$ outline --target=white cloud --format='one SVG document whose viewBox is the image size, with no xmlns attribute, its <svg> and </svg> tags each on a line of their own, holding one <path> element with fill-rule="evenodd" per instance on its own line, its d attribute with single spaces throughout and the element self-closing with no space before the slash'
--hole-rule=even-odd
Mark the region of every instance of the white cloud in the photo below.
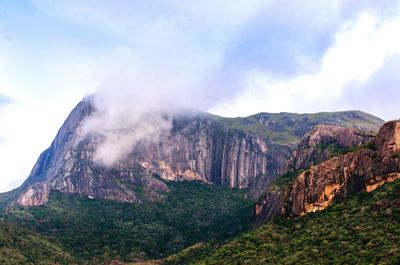
<svg viewBox="0 0 400 265">
<path fill-rule="evenodd" d="M 262 111 L 277 112 L 283 111 L 306 112 L 337 110 L 344 106 L 341 102 L 345 89 L 351 89 L 346 85 L 351 82 L 365 83 L 368 78 L 379 69 L 383 67 L 386 58 L 400 53 L 400 38 L 397 33 L 400 26 L 400 16 L 385 19 L 381 19 L 370 13 L 361 13 L 355 21 L 350 21 L 342 26 L 341 30 L 337 32 L 334 43 L 327 51 L 321 60 L 320 69 L 314 73 L 301 75 L 289 80 L 280 80 L 263 72 L 251 73 L 248 79 L 253 80 L 245 93 L 241 95 L 233 102 L 220 105 L 213 109 L 215 113 L 232 116 L 247 115 Z M 395 110 L 395 106 L 391 106 L 393 117 L 400 115 Z M 363 106 L 363 110 L 368 111 L 368 106 Z M 351 103 L 345 106 L 351 108 Z M 257 88 L 255 92 L 254 83 Z"/>
</svg>

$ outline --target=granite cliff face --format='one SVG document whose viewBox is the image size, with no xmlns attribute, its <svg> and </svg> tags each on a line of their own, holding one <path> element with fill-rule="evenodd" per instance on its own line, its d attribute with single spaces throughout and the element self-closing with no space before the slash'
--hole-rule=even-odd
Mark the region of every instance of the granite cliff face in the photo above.
<svg viewBox="0 0 400 265">
<path fill-rule="evenodd" d="M 319 164 L 311 167 L 297 176 L 293 182 L 285 189 L 270 190 L 255 207 L 255 213 L 258 219 L 258 223 L 264 222 L 272 217 L 277 215 L 296 216 L 322 210 L 332 204 L 335 199 L 340 198 L 363 191 L 370 192 L 382 185 L 400 178 L 400 121 L 392 121 L 383 125 L 380 130 L 374 141 L 375 146 L 372 145 L 353 152 L 337 156 Z M 271 205 L 276 205 L 276 207 L 271 207 Z"/>
<path fill-rule="evenodd" d="M 168 189 L 163 180 L 176 181 L 182 180 L 199 181 L 234 188 L 247 188 L 263 178 L 267 180 L 272 177 L 281 173 L 285 170 L 285 162 L 289 152 L 285 149 L 281 150 L 257 136 L 235 130 L 225 130 L 205 114 L 190 118 L 180 118 L 174 121 L 173 129 L 169 135 L 163 138 L 157 143 L 148 144 L 144 143 L 139 143 L 128 157 L 119 161 L 111 168 L 105 168 L 94 163 L 92 159 L 96 148 L 97 137 L 91 136 L 81 141 L 77 141 L 80 121 L 92 112 L 91 105 L 87 102 L 81 102 L 71 114 L 57 136 L 51 147 L 41 155 L 30 176 L 23 185 L 23 191 L 17 199 L 17 203 L 23 206 L 33 206 L 45 203 L 51 189 L 68 193 L 81 194 L 97 198 L 131 202 L 142 202 L 146 200 L 155 200 L 161 198 Z"/>
<path fill-rule="evenodd" d="M 224 130 L 215 122 L 203 116 L 189 119 L 183 118 L 174 121 L 174 128 L 168 137 L 156 144 L 146 145 L 138 145 L 130 155 L 129 160 L 135 160 L 148 171 L 159 175 L 162 179 L 175 181 L 180 179 L 191 180 L 196 180 L 232 188 L 248 188 L 255 176 L 266 175 L 271 176 L 283 171 L 285 161 L 283 157 L 274 157 L 274 151 L 267 142 L 256 136 L 235 130 Z M 269 162 L 274 158 L 276 159 L 273 164 Z"/>
<path fill-rule="evenodd" d="M 92 158 L 98 139 L 91 137 L 81 140 L 79 133 L 80 127 L 85 118 L 89 116 L 94 110 L 91 101 L 85 100 L 78 104 L 69 116 L 61 128 L 51 146 L 41 154 L 32 171 L 28 178 L 18 190 L 19 194 L 16 203 L 23 206 L 34 206 L 43 204 L 47 202 L 50 190 L 56 190 L 67 193 L 86 195 L 92 198 L 97 198 L 131 202 L 141 202 L 145 200 L 154 200 L 160 198 L 168 189 L 164 182 L 152 175 L 134 161 L 126 160 L 120 161 L 112 168 L 106 168 L 93 163 Z"/>
<path fill-rule="evenodd" d="M 114 166 L 106 168 L 93 162 L 93 155 L 100 139 L 94 135 L 81 139 L 79 134 L 82 124 L 95 110 L 90 100 L 84 100 L 73 110 L 61 128 L 49 149 L 42 153 L 25 183 L 15 191 L 17 195 L 13 203 L 29 207 L 46 203 L 51 190 L 84 195 L 89 197 L 139 203 L 144 201 L 161 199 L 168 188 L 164 181 L 195 180 L 232 188 L 249 188 L 251 197 L 257 198 L 275 178 L 286 171 L 287 161 L 301 136 L 312 127 L 319 124 L 336 124 L 365 129 L 374 129 L 383 122 L 379 119 L 361 112 L 351 112 L 308 114 L 271 114 L 263 113 L 244 118 L 224 118 L 204 113 L 188 116 L 176 117 L 173 122 L 173 128 L 169 134 L 164 136 L 156 143 L 147 143 L 141 142 L 135 146 L 129 156 L 116 162 Z"/>
</svg>

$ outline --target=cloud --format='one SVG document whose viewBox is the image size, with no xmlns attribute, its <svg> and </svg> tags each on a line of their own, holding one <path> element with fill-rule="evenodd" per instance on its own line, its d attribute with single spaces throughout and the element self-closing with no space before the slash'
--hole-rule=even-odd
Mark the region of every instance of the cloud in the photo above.
<svg viewBox="0 0 400 265">
<path fill-rule="evenodd" d="M 395 16 L 380 18 L 373 13 L 361 12 L 355 19 L 343 24 L 334 37 L 334 41 L 323 55 L 317 71 L 309 73 L 303 73 L 291 78 L 278 79 L 267 72 L 255 71 L 248 78 L 249 86 L 239 97 L 232 101 L 218 106 L 212 110 L 220 114 L 225 113 L 231 116 L 244 115 L 264 111 L 278 112 L 283 111 L 307 112 L 330 111 L 359 108 L 365 111 L 372 111 L 368 104 L 358 102 L 356 98 L 344 100 L 349 90 L 354 89 L 349 83 L 357 84 L 360 88 L 367 84 L 370 77 L 378 70 L 385 67 L 386 63 L 385 59 L 390 58 L 394 61 L 398 60 L 396 54 L 400 54 L 400 39 L 396 33 L 400 25 L 400 16 Z M 379 103 L 374 103 L 383 106 L 391 101 L 378 96 Z M 386 79 L 393 80 L 389 73 L 386 78 L 384 70 L 381 80 L 383 86 Z M 394 69 L 398 65 L 393 63 L 390 69 Z M 378 90 L 378 85 L 368 88 Z M 395 105 L 385 107 L 395 110 Z M 375 114 L 383 114 L 382 110 Z M 382 118 L 388 118 L 387 113 Z"/>
<path fill-rule="evenodd" d="M 256 15 L 251 18 L 237 33 L 231 45 L 227 50 L 225 56 L 226 60 L 225 67 L 233 66 L 239 69 L 250 71 L 266 72 L 276 78 L 288 79 L 294 76 L 318 71 L 324 55 L 335 41 L 335 37 L 344 24 L 357 20 L 358 14 L 367 12 L 380 18 L 389 18 L 398 15 L 398 9 L 399 1 L 384 1 L 380 2 L 374 1 L 305 1 L 267 1 Z"/>
<path fill-rule="evenodd" d="M 97 112 L 85 124 L 83 130 L 84 134 L 100 135 L 103 139 L 95 154 L 95 161 L 106 166 L 111 166 L 119 159 L 129 154 L 134 145 L 143 140 L 157 142 L 161 135 L 169 132 L 172 125 L 171 119 L 180 112 L 205 110 L 226 96 L 227 90 L 216 86 L 220 80 L 206 80 L 204 76 L 212 76 L 213 69 L 211 65 L 204 63 L 204 53 L 195 53 L 189 57 L 189 53 L 179 60 L 172 62 L 173 58 L 153 59 L 154 54 L 139 53 L 128 47 L 120 47 L 100 63 L 97 74 L 100 80 L 100 85 L 94 97 L 94 102 Z"/>
<path fill-rule="evenodd" d="M 375 1 L 371 0 L 336 0 L 322 1 L 304 0 L 300 2 L 288 2 L 265 0 L 239 0 L 232 4 L 229 0 L 204 1 L 160 0 L 153 3 L 148 2 L 119 0 L 111 2 L 103 0 L 73 1 L 32 0 L 38 9 L 49 15 L 84 25 L 102 34 L 114 37 L 117 42 L 111 53 L 120 48 L 127 48 L 145 60 L 152 62 L 158 66 L 163 65 L 175 71 L 169 71 L 178 78 L 186 78 L 186 72 L 180 69 L 196 66 L 192 72 L 230 94 L 242 91 L 247 77 L 254 72 L 264 72 L 276 79 L 289 79 L 295 76 L 318 71 L 324 55 L 333 44 L 337 33 L 344 24 L 355 20 L 361 12 L 366 12 L 380 18 L 389 18 L 398 14 L 398 0 Z"/>
<path fill-rule="evenodd" d="M 163 133 L 168 133 L 172 125 L 171 120 L 177 113 L 188 110 L 193 111 L 206 110 L 221 100 L 234 95 L 240 84 L 240 76 L 230 76 L 221 69 L 221 50 L 229 38 L 228 28 L 237 24 L 255 9 L 241 1 L 226 10 L 219 16 L 215 15 L 214 5 L 206 5 L 195 2 L 191 4 L 180 3 L 179 8 L 173 1 L 162 15 L 150 7 L 150 14 L 144 21 L 139 17 L 135 22 L 139 24 L 140 28 L 130 20 L 126 23 L 119 23 L 119 19 L 110 23 L 101 14 L 99 22 L 95 13 L 95 25 L 104 25 L 125 40 L 123 44 L 113 49 L 108 56 L 100 59 L 96 75 L 99 81 L 99 87 L 94 98 L 97 113 L 85 123 L 84 134 L 100 135 L 103 139 L 95 154 L 95 160 L 103 165 L 110 166 L 120 158 L 126 156 L 138 141 L 144 140 L 156 142 Z M 208 40 L 201 39 L 204 34 L 208 34 Z M 94 21 L 85 21 L 92 26 Z M 224 33 L 220 37 L 218 29 Z M 228 19 L 234 19 L 233 24 Z"/>
<path fill-rule="evenodd" d="M 364 82 L 355 81 L 353 82 L 349 82 L 345 87 L 340 99 L 344 107 L 362 109 L 369 112 L 384 118 L 388 120 L 400 118 L 400 114 L 398 110 L 397 111 L 400 97 L 400 91 L 399 87 L 400 81 L 399 71 L 400 67 L 400 54 L 387 56 L 383 65 L 383 66 L 376 71 Z"/>
<path fill-rule="evenodd" d="M 231 45 L 227 50 L 225 54 L 225 68 L 234 65 L 235 68 L 248 71 L 266 71 L 273 75 L 280 77 L 289 77 L 297 74 L 312 71 L 316 64 L 318 64 L 320 57 L 331 44 L 335 29 L 340 13 L 340 6 L 338 1 L 320 2 L 316 3 L 315 1 L 291 2 L 271 1 L 264 5 L 252 19 L 238 31 Z"/>
<path fill-rule="evenodd" d="M 0 110 L 4 107 L 12 103 L 14 101 L 9 97 L 5 95 L 1 94 L 0 94 Z"/>
</svg>

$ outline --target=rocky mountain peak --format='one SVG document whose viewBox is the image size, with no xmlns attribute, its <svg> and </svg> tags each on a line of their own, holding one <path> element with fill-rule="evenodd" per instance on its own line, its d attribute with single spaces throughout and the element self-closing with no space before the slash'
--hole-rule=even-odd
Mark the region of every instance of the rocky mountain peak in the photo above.
<svg viewBox="0 0 400 265">
<path fill-rule="evenodd" d="M 287 167 L 287 171 L 295 171 L 307 168 L 312 165 L 317 164 L 341 153 L 371 141 L 375 138 L 373 133 L 359 130 L 355 128 L 331 125 L 317 125 L 304 135 L 297 148 L 288 161 Z"/>
<path fill-rule="evenodd" d="M 400 152 L 400 122 L 399 120 L 395 120 L 385 123 L 380 129 L 376 139 L 376 145 L 379 150 L 391 152 Z"/>
</svg>

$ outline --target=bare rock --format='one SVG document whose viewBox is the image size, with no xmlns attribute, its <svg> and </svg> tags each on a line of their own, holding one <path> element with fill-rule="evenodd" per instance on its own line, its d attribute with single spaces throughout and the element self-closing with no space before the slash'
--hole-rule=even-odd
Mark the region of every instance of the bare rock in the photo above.
<svg viewBox="0 0 400 265">
<path fill-rule="evenodd" d="M 343 198 L 351 194 L 355 194 L 361 192 L 371 192 L 383 184 L 400 179 L 400 159 L 398 147 L 400 143 L 400 121 L 392 121 L 383 125 L 376 138 L 376 149 L 366 148 L 350 153 L 334 157 L 317 165 L 311 167 L 307 170 L 298 175 L 294 182 L 284 189 L 278 191 L 270 191 L 264 196 L 264 200 L 258 207 L 256 213 L 259 224 L 266 221 L 277 215 L 296 216 L 300 216 L 312 212 L 323 210 L 333 203 L 338 198 Z M 280 196 L 281 203 L 277 204 L 276 196 Z"/>
<path fill-rule="evenodd" d="M 349 150 L 356 147 L 374 140 L 374 134 L 363 132 L 354 128 L 330 125 L 318 125 L 308 132 L 302 139 L 296 151 L 292 155 L 288 161 L 287 170 L 297 171 L 296 170 L 308 168 L 309 166 L 317 164 L 330 158 L 345 150 Z"/>
<path fill-rule="evenodd" d="M 384 124 L 381 128 L 378 134 L 376 141 L 376 145 L 379 150 L 391 152 L 400 152 L 400 123 L 397 119 L 397 121 L 391 121 Z"/>
<path fill-rule="evenodd" d="M 49 194 L 50 192 L 50 188 L 48 184 L 44 182 L 38 182 L 40 183 L 36 183 L 33 185 L 29 186 L 29 188 L 23 192 L 17 200 L 17 203 L 22 206 L 27 207 L 42 205 L 48 201 Z"/>
</svg>

